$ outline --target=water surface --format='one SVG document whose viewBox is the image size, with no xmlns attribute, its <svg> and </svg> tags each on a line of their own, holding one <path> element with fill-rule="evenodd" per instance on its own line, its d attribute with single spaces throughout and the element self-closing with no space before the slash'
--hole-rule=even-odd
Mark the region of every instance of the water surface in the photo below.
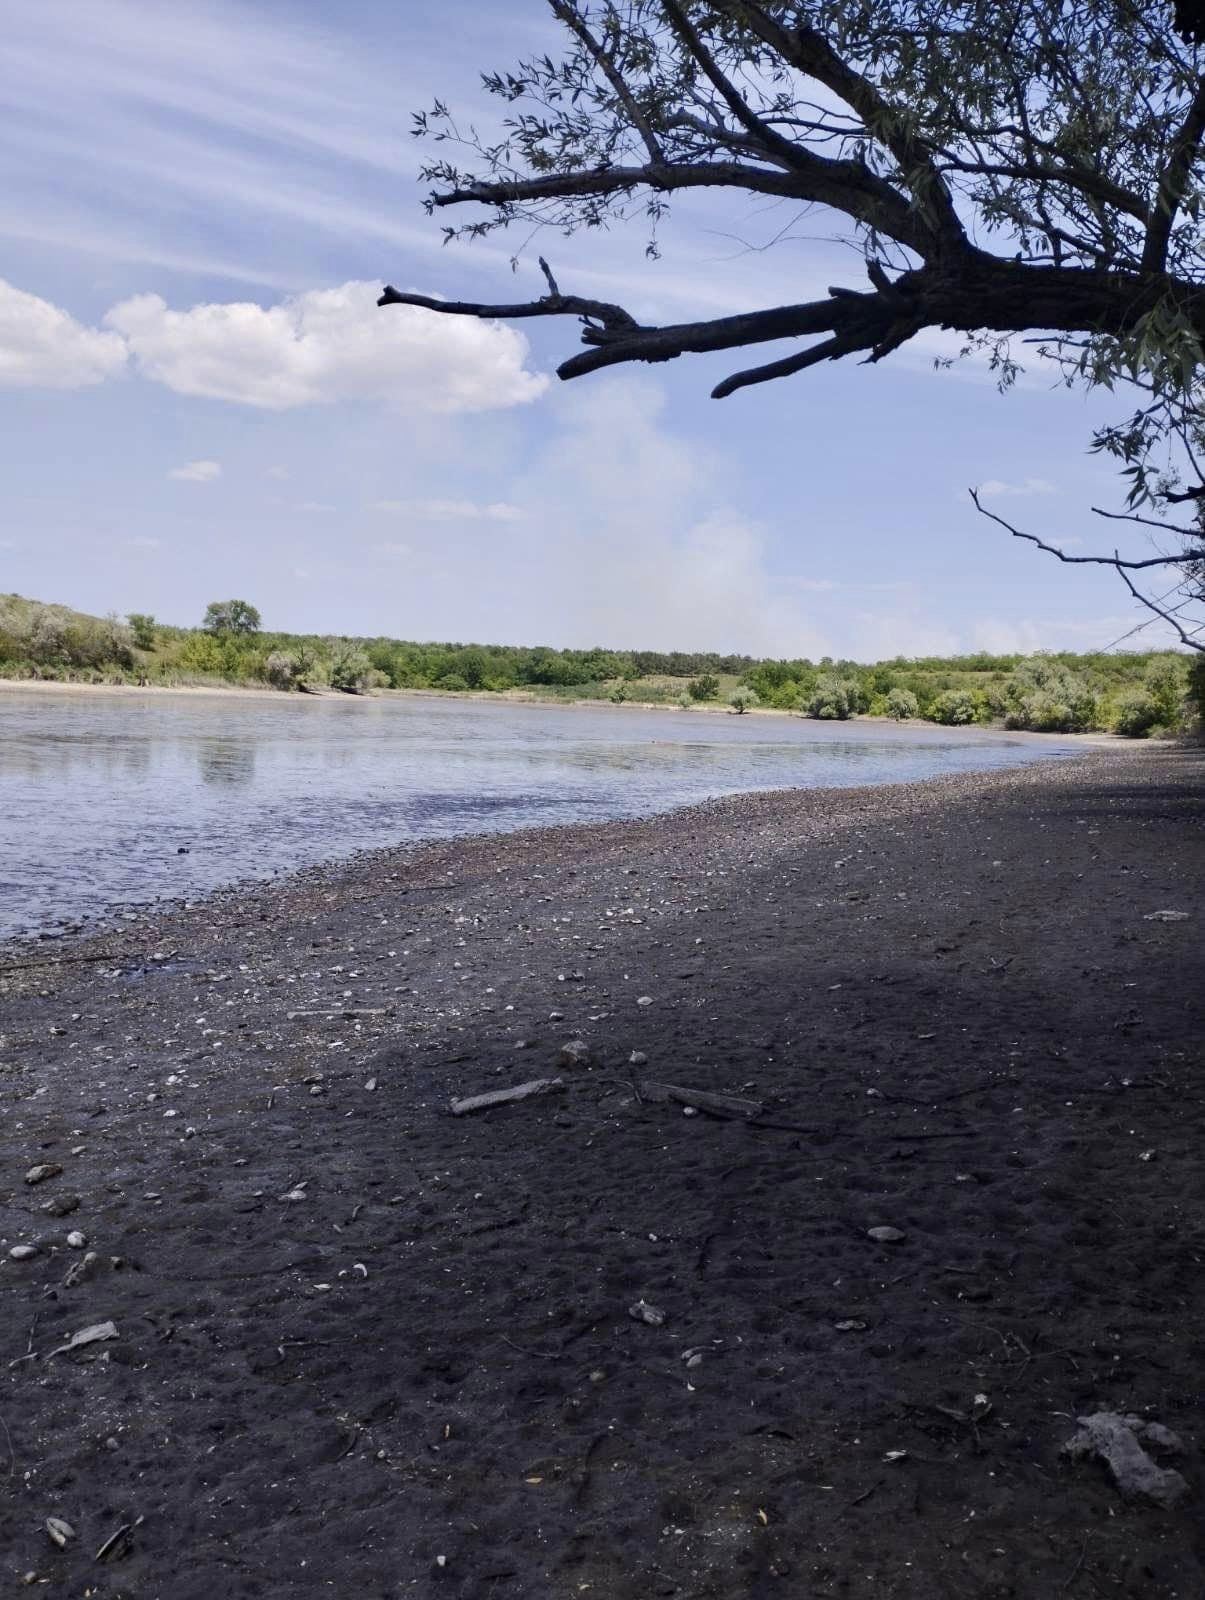
<svg viewBox="0 0 1205 1600">
<path fill-rule="evenodd" d="M 1059 738 L 1036 743 L 994 731 L 744 716 L 609 707 L 566 707 L 419 697 L 344 700 L 283 697 L 133 695 L 0 690 L 0 937 L 165 898 L 189 898 L 239 879 L 272 875 L 375 847 L 485 831 L 646 815 L 710 797 L 750 790 L 913 781 L 944 773 L 995 768 L 1066 754 L 1075 745 Z"/>
</svg>

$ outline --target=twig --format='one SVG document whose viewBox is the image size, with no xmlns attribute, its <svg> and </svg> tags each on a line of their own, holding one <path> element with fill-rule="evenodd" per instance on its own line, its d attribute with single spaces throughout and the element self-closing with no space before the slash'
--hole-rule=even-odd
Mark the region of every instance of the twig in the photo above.
<svg viewBox="0 0 1205 1600">
<path fill-rule="evenodd" d="M 517 1344 L 505 1335 L 499 1335 L 500 1340 L 514 1350 L 523 1355 L 545 1359 L 562 1359 L 563 1351 L 543 1351 L 524 1347 Z"/>
<path fill-rule="evenodd" d="M 1075 1565 L 1069 1576 L 1060 1587 L 1059 1593 L 1065 1593 L 1075 1581 L 1083 1567 L 1087 1550 L 1091 1537 L 1090 1532 L 1085 1538 Z"/>
</svg>

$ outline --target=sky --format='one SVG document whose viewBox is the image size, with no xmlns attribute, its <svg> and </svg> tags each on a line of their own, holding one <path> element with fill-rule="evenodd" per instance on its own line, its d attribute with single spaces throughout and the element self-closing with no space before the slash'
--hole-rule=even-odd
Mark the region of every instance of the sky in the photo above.
<svg viewBox="0 0 1205 1600">
<path fill-rule="evenodd" d="M 558 43 L 543 0 L 444 0 L 438 8 L 383 0 L 173 0 L 45 0 L 6 7 L 0 83 L 0 589 L 101 613 L 147 612 L 174 624 L 198 623 L 209 600 L 237 595 L 255 603 L 269 628 L 461 641 L 699 649 L 819 657 L 1106 647 L 1145 619 L 1110 572 L 1061 565 L 976 515 L 966 492 L 974 484 L 999 514 L 1076 554 L 1112 549 L 1117 537 L 1088 508 L 1118 503 L 1116 478 L 1086 447 L 1102 406 L 1031 371 L 1005 396 L 976 361 L 933 370 L 957 346 L 931 333 L 875 368 L 839 363 L 714 402 L 709 389 L 744 357 L 694 357 L 560 383 L 553 368 L 578 347 L 570 318 L 502 325 L 374 304 L 383 283 L 463 299 L 514 301 L 544 292 L 534 257 L 542 249 L 565 290 L 619 301 L 643 320 L 689 320 L 810 297 L 832 282 L 863 287 L 857 254 L 826 241 L 822 214 L 765 248 L 790 220 L 778 205 L 727 195 L 675 204 L 653 263 L 640 225 L 575 237 L 502 235 L 445 248 L 416 176 L 427 148 L 410 137 L 410 113 L 438 97 L 487 130 L 496 114 L 477 75 Z M 1126 642 L 1165 644 L 1156 624 Z"/>
</svg>

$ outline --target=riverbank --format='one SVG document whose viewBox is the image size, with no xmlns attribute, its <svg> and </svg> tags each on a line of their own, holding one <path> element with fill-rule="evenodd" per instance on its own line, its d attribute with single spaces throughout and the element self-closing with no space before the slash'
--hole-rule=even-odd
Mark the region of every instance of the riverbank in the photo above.
<svg viewBox="0 0 1205 1600">
<path fill-rule="evenodd" d="M 529 706 L 570 710 L 585 709 L 616 715 L 638 712 L 683 715 L 737 715 L 729 706 L 701 701 L 686 709 L 674 703 L 632 700 L 567 699 L 518 690 L 496 692 L 423 689 L 379 689 L 361 694 L 350 694 L 332 690 L 285 693 L 267 686 L 235 685 L 151 685 L 67 683 L 55 680 L 0 679 L 0 691 L 22 691 L 68 696 L 74 695 L 139 697 L 156 701 L 178 697 L 235 697 L 266 703 L 298 703 L 359 705 L 372 700 L 433 703 L 459 701 L 515 707 Z M 1004 729 L 1002 724 L 943 725 L 921 719 L 901 721 L 861 713 L 840 726 L 921 729 L 942 737 L 969 741 L 1006 735 L 1009 740 L 1049 745 L 1053 741 L 1071 741 L 1086 748 L 1131 743 L 1106 732 L 1062 733 L 1053 734 Z M 743 713 L 747 718 L 809 720 L 796 711 L 760 706 Z"/>
<path fill-rule="evenodd" d="M 909 786 L 737 796 L 652 820 L 477 838 L 382 854 L 127 924 L 102 940 L 8 953 L 0 975 L 5 1343 L 0 1404 L 13 1464 L 0 1530 L 6 1573 L 101 1596 L 559 1595 L 1039 1597 L 1083 1583 L 1136 1600 L 1181 1600 L 1200 1592 L 1200 1150 L 1202 794 L 1200 753 L 1148 747 Z M 1098 1469 L 1059 1456 L 1080 1415 L 1100 1409 L 1141 1415 L 1182 1435 L 1194 1498 L 1172 1512 L 1125 1503 Z M 764 1106 L 756 1126 L 682 1111 L 634 1092 L 646 1077 L 738 1095 Z M 461 1119 L 447 1114 L 450 1098 L 561 1074 L 559 1092 Z M 112 1321 L 114 1336 L 50 1357 L 79 1330 Z M 59 1551 L 43 1528 L 63 1517 L 78 1535 Z M 590 1065 L 560 1066 L 569 1039 L 586 1043 Z M 655 1326 L 628 1314 L 640 1300 L 665 1313 Z"/>
</svg>

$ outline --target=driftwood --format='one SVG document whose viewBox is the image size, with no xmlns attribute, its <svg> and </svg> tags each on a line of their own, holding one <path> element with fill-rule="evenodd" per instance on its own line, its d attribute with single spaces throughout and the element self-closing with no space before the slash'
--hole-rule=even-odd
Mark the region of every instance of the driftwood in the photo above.
<svg viewBox="0 0 1205 1600">
<path fill-rule="evenodd" d="M 542 1079 L 534 1080 L 506 1089 L 489 1092 L 452 1101 L 450 1107 L 452 1114 L 459 1116 L 513 1102 L 562 1088 L 565 1081 L 560 1077 L 553 1079 Z"/>
<path fill-rule="evenodd" d="M 288 1020 L 308 1019 L 331 1020 L 348 1020 L 366 1017 L 385 1016 L 388 1008 L 344 1008 L 324 1010 L 317 1009 L 309 1010 L 295 1010 L 287 1013 Z"/>
<path fill-rule="evenodd" d="M 652 1102 L 673 1102 L 722 1117 L 738 1119 L 751 1119 L 760 1116 L 764 1109 L 762 1103 L 744 1098 L 645 1079 L 638 1084 L 641 1099 Z"/>
</svg>

